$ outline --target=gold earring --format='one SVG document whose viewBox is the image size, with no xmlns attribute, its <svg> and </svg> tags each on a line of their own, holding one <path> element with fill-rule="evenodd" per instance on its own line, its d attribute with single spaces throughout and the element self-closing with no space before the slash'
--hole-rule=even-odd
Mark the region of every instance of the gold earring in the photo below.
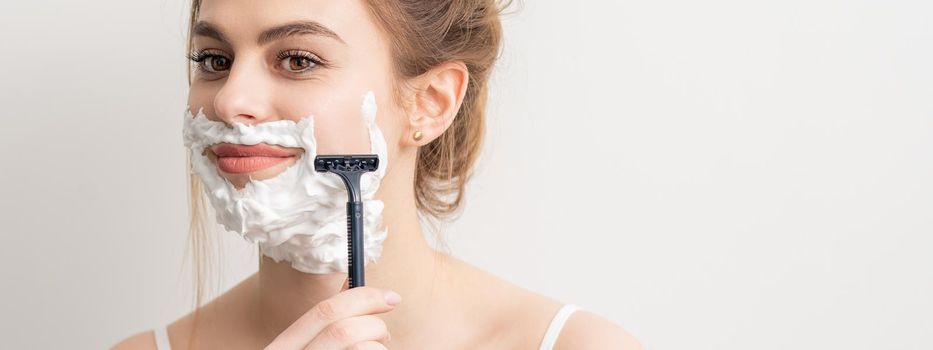
<svg viewBox="0 0 933 350">
<path fill-rule="evenodd" d="M 415 141 L 419 141 L 423 138 L 423 134 L 422 131 L 419 130 L 414 132 L 413 138 Z"/>
</svg>

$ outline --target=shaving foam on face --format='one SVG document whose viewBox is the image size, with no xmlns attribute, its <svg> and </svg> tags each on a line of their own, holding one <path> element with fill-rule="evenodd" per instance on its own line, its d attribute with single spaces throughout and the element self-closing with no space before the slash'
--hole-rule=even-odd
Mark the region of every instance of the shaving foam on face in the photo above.
<svg viewBox="0 0 933 350">
<path fill-rule="evenodd" d="M 348 273 L 347 258 L 347 191 L 341 179 L 336 174 L 315 172 L 314 160 L 317 155 L 313 115 L 303 118 L 298 121 L 280 120 L 251 125 L 236 123 L 231 127 L 222 122 L 209 120 L 203 113 L 203 107 L 194 117 L 186 107 L 183 132 L 184 144 L 191 151 L 192 170 L 201 180 L 204 190 L 216 214 L 216 220 L 228 231 L 237 233 L 251 243 L 258 243 L 263 254 L 277 262 L 290 261 L 292 267 L 300 271 L 317 274 Z M 296 162 L 276 177 L 263 180 L 250 179 L 241 190 L 219 174 L 217 167 L 204 153 L 206 148 L 219 143 L 254 145 L 259 143 L 304 149 L 304 153 Z M 361 175 L 361 193 L 364 206 L 364 264 L 378 260 L 388 229 L 381 227 L 384 202 L 373 199 L 387 168 L 387 145 L 382 133 L 375 121 L 377 109 L 374 94 L 370 91 L 363 98 L 361 113 L 369 135 L 371 152 L 379 157 L 379 169 Z"/>
</svg>

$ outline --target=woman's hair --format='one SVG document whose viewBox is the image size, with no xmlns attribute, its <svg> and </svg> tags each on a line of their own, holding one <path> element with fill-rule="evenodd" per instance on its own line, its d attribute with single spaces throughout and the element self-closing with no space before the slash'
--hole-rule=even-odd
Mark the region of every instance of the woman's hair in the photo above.
<svg viewBox="0 0 933 350">
<path fill-rule="evenodd" d="M 493 66 L 499 55 L 501 43 L 501 30 L 500 15 L 513 1 L 483 0 L 365 0 L 373 17 L 386 34 L 386 38 L 391 43 L 396 82 L 395 99 L 400 104 L 401 88 L 406 80 L 420 75 L 442 63 L 453 61 L 463 62 L 469 71 L 469 81 L 461 107 L 449 128 L 438 138 L 418 149 L 415 173 L 414 195 L 419 213 L 428 218 L 438 220 L 451 219 L 456 215 L 464 197 L 465 187 L 470 178 L 482 146 L 485 130 L 485 113 L 487 98 L 487 83 Z M 208 211 L 198 178 L 191 170 L 190 157 L 188 163 L 189 180 L 190 246 L 196 265 L 193 269 L 195 277 L 195 326 L 197 322 L 197 310 L 202 303 L 209 259 L 213 250 L 209 245 L 208 224 L 204 221 Z M 192 0 L 187 48 L 190 53 L 192 46 L 191 29 L 198 19 L 201 0 Z M 191 66 L 188 71 L 189 85 L 191 81 Z"/>
<path fill-rule="evenodd" d="M 485 131 L 485 113 L 487 97 L 487 82 L 494 63 L 498 56 L 501 38 L 500 11 L 509 4 L 502 6 L 493 0 L 367 0 L 374 16 L 388 34 L 392 43 L 396 77 L 403 80 L 421 75 L 439 64 L 450 61 L 462 61 L 469 71 L 468 85 L 461 108 L 448 129 L 438 138 L 418 149 L 415 176 L 415 196 L 418 210 L 429 216 L 440 219 L 449 217 L 457 212 L 462 202 L 466 185 L 472 174 L 472 170 L 481 149 Z"/>
</svg>

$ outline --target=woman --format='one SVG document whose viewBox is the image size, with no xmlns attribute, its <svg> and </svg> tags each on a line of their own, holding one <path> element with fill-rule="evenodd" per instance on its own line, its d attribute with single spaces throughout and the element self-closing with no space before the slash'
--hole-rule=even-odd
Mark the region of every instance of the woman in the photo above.
<svg viewBox="0 0 933 350">
<path fill-rule="evenodd" d="M 486 83 L 500 47 L 499 9 L 494 0 L 286 0 L 264 1 L 232 0 L 194 0 L 189 41 L 195 72 L 190 76 L 189 113 L 203 112 L 202 123 L 244 124 L 254 126 L 312 116 L 318 153 L 367 153 L 366 120 L 346 117 L 359 114 L 360 98 L 367 91 L 379 109 L 375 124 L 385 141 L 387 159 L 375 197 L 385 206 L 366 209 L 378 213 L 383 226 L 389 228 L 376 261 L 366 261 L 366 286 L 347 290 L 346 273 L 308 273 L 319 266 L 263 251 L 259 271 L 214 300 L 166 327 L 133 335 L 116 345 L 115 349 L 507 349 L 639 349 L 638 342 L 621 328 L 595 314 L 520 288 L 430 247 L 423 236 L 418 214 L 441 220 L 456 212 L 483 138 Z M 230 145 L 228 150 L 206 149 L 213 170 L 240 190 L 250 181 L 274 179 L 301 160 L 303 150 L 267 144 L 263 151 L 285 155 L 275 162 L 232 162 L 225 153 L 253 152 L 241 145 Z M 193 201 L 198 204 L 202 178 L 192 181 Z"/>
</svg>

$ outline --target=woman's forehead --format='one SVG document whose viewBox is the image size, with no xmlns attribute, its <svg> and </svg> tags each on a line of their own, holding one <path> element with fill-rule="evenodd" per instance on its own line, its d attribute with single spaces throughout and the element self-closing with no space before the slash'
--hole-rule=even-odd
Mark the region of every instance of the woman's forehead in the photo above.
<svg viewBox="0 0 933 350">
<path fill-rule="evenodd" d="M 376 28 L 370 21 L 368 10 L 362 0 L 265 0 L 261 1 L 247 0 L 202 0 L 197 22 L 207 24 L 232 40 L 240 41 L 246 39 L 259 41 L 261 34 L 273 28 L 287 24 L 302 23 L 308 24 L 302 29 L 316 29 L 320 33 L 346 44 L 370 36 Z"/>
</svg>

